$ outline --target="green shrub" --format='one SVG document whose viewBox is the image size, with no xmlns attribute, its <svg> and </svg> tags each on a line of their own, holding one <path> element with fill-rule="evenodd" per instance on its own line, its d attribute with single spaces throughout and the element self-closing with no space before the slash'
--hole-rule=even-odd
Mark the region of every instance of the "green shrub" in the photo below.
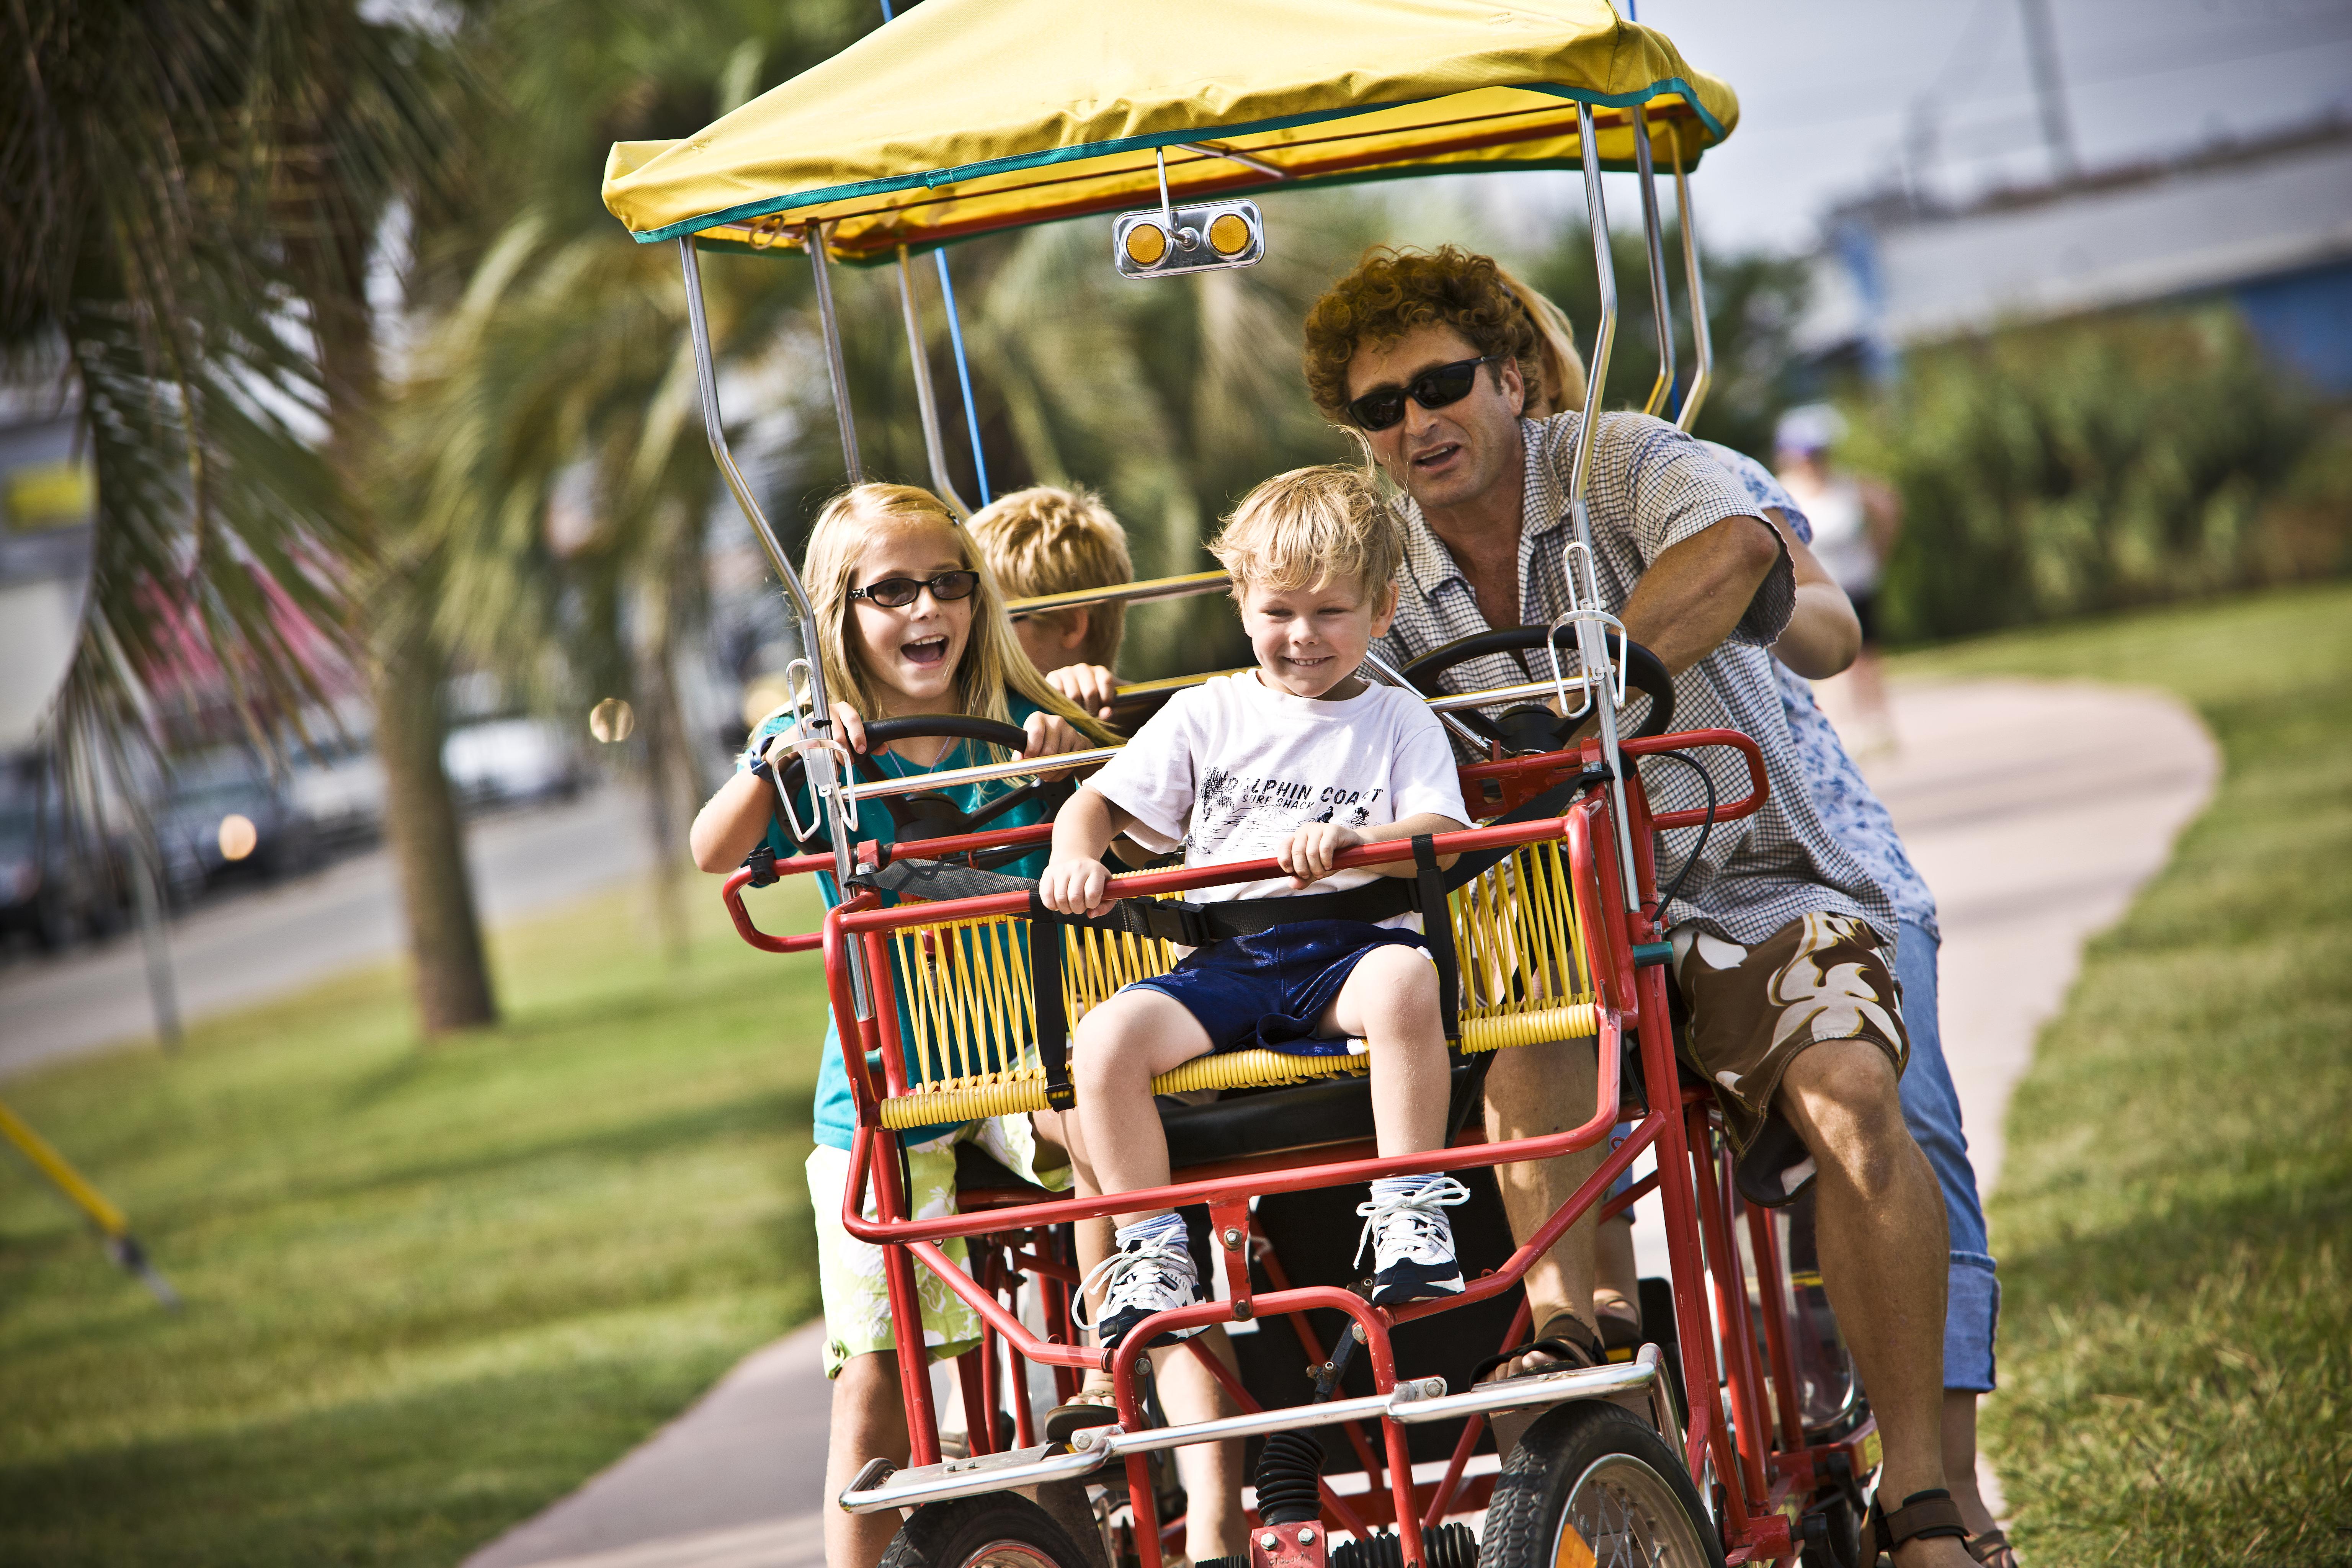
<svg viewBox="0 0 2352 1568">
<path fill-rule="evenodd" d="M 1906 524 L 1882 594 L 1890 637 L 1929 639 L 2340 572 L 2352 563 L 2352 429 L 2265 358 L 2233 310 L 2210 306 L 2010 330 L 1983 340 L 1914 353 L 1895 397 L 1858 414 L 1846 459 L 1893 479 L 1906 500 Z"/>
</svg>

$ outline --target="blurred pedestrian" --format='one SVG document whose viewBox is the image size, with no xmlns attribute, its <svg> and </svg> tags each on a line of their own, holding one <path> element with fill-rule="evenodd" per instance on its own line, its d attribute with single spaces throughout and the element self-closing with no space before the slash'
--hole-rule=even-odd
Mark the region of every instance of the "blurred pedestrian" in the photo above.
<svg viewBox="0 0 2352 1568">
<path fill-rule="evenodd" d="M 1775 441 L 1778 479 L 1813 525 L 1812 551 L 1851 601 L 1862 630 L 1862 647 L 1846 678 L 1854 728 L 1853 749 L 1861 756 L 1894 750 L 1895 738 L 1885 686 L 1879 644 L 1878 591 L 1901 524 L 1901 501 L 1891 488 L 1875 479 L 1846 471 L 1833 462 L 1833 451 L 1845 433 L 1845 420 L 1832 406 L 1815 403 L 1789 410 L 1778 424 Z"/>
</svg>

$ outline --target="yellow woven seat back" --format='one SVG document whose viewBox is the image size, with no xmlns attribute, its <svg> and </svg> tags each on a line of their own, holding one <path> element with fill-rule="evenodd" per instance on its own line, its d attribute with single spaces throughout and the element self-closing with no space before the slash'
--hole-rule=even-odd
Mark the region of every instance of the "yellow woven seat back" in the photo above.
<svg viewBox="0 0 2352 1568">
<path fill-rule="evenodd" d="M 1013 915 L 914 925 L 889 933 L 890 960 L 908 1002 L 909 1093 L 884 1101 L 882 1121 L 893 1128 L 923 1126 L 1044 1109 L 1047 1081 L 1039 1051 L 1028 952 L 1030 922 Z M 1462 1047 L 1471 1052 L 1591 1035 L 1598 1030 L 1562 847 L 1549 842 L 1523 847 L 1452 896 L 1450 910 L 1460 971 Z M 1085 1012 L 1135 981 L 1167 972 L 1177 957 L 1168 942 L 1125 933 L 1061 926 L 1064 1015 L 1073 1031 Z M 1365 1071 L 1362 1055 L 1304 1056 L 1251 1048 L 1195 1058 L 1154 1080 L 1157 1092 L 1269 1086 Z"/>
</svg>

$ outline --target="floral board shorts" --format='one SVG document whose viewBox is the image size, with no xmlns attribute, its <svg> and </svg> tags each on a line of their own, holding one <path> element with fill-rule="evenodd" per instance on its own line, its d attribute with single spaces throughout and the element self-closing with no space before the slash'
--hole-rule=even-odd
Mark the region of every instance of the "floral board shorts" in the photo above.
<svg viewBox="0 0 2352 1568">
<path fill-rule="evenodd" d="M 820 1286 L 827 1332 L 824 1359 L 827 1378 L 835 1377 L 851 1356 L 897 1349 L 882 1248 L 852 1237 L 842 1226 L 842 1209 L 851 1165 L 849 1152 L 819 1143 L 808 1157 L 806 1171 L 817 1240 Z M 907 1149 L 910 1212 L 915 1218 L 942 1217 L 956 1212 L 956 1144 L 971 1142 L 1015 1175 L 1048 1190 L 1065 1191 L 1073 1184 L 1070 1166 L 1038 1170 L 1041 1149 L 1028 1116 L 1011 1115 L 972 1121 L 944 1136 Z M 982 1326 L 977 1313 L 919 1261 L 913 1271 L 922 1310 L 924 1340 L 932 1361 L 953 1358 L 979 1344 Z M 960 1267 L 967 1264 L 967 1245 L 959 1237 L 943 1242 L 941 1250 Z M 863 1212 L 870 1219 L 877 1215 L 870 1183 Z"/>
<path fill-rule="evenodd" d="M 1899 1076 L 1908 1058 L 1908 1039 L 1900 1013 L 1901 992 L 1890 962 L 1868 923 L 1848 916 L 1809 912 L 1751 949 L 1719 939 L 1686 924 L 1672 932 L 1675 977 L 1690 1011 L 1690 1026 L 1682 1041 L 1684 1061 L 1716 1087 L 1731 1142 L 1743 1152 L 1765 1122 L 1781 1078 L 1794 1058 L 1813 1045 L 1850 1039 L 1866 1040 L 1885 1052 Z"/>
</svg>

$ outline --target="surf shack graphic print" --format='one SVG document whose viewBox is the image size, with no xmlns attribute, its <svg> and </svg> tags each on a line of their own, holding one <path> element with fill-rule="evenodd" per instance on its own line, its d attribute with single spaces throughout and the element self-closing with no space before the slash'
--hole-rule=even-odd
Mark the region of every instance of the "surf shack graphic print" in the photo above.
<svg viewBox="0 0 2352 1568">
<path fill-rule="evenodd" d="M 1274 775 L 1242 778 L 1213 764 L 1202 774 L 1185 847 L 1189 858 L 1249 858 L 1276 852 L 1301 825 L 1328 822 L 1357 830 L 1375 823 L 1374 808 L 1388 794 L 1383 786 L 1359 790 L 1341 784 L 1316 784 Z M 1383 810 L 1376 819 L 1383 824 L 1394 818 Z"/>
</svg>

